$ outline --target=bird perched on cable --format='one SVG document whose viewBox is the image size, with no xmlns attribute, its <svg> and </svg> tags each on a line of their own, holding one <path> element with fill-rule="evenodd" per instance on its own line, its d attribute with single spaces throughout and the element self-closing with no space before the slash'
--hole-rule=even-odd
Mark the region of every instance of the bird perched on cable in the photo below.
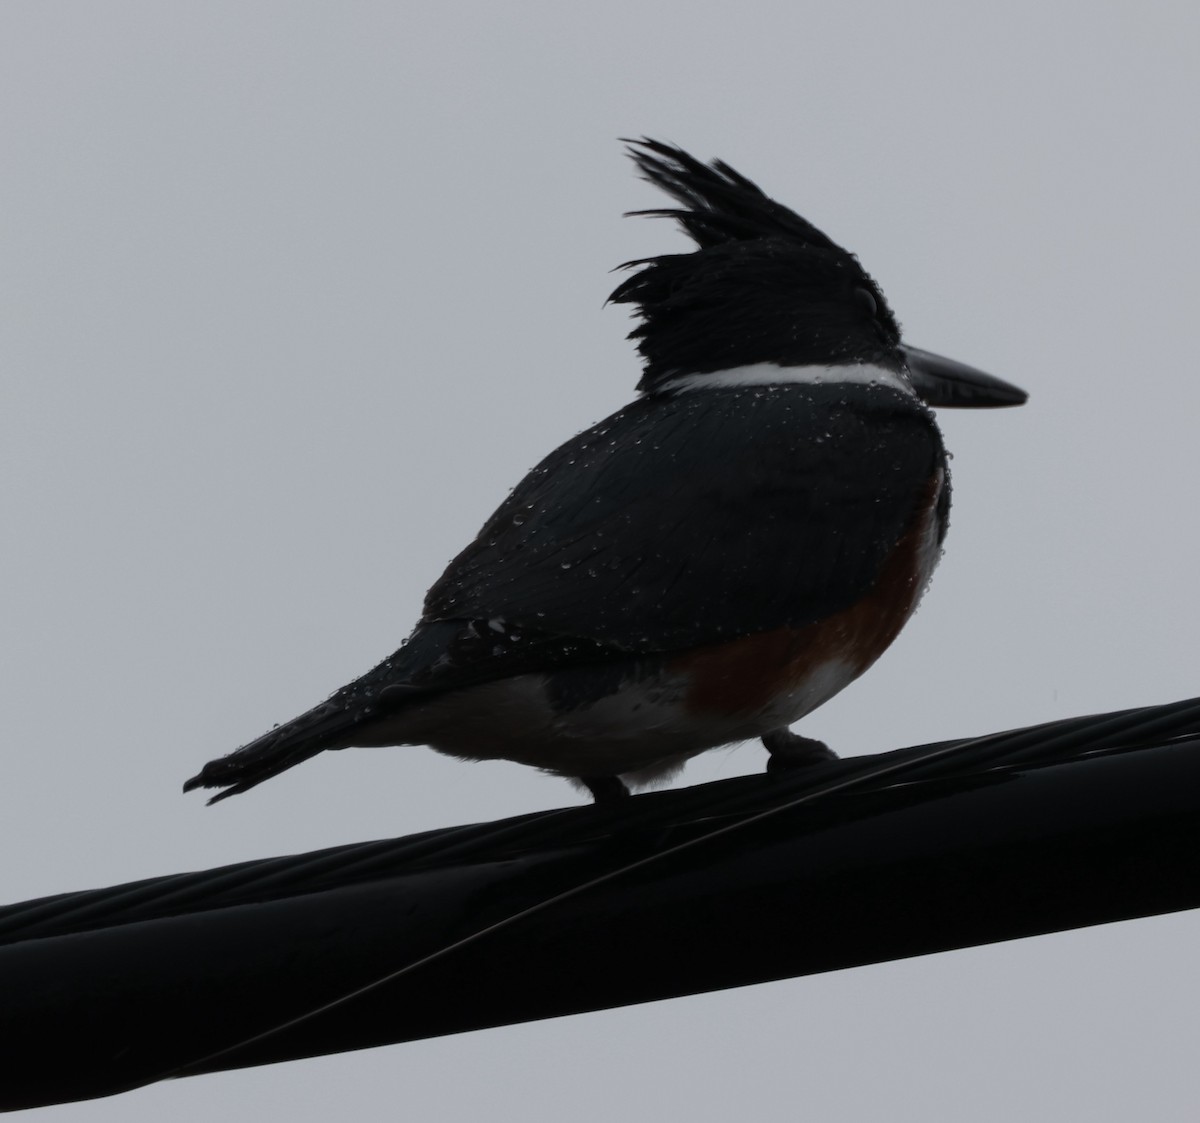
<svg viewBox="0 0 1200 1123">
<path fill-rule="evenodd" d="M 579 781 L 599 800 L 627 794 L 628 785 L 663 779 L 704 749 L 761 737 L 776 763 L 801 764 L 833 756 L 825 746 L 788 728 L 849 684 L 883 654 L 914 610 L 940 557 L 950 499 L 947 457 L 930 406 L 1003 406 L 1023 403 L 1025 392 L 981 372 L 906 345 L 882 292 L 853 256 L 721 160 L 705 165 L 677 147 L 646 139 L 628 143 L 639 173 L 676 200 L 673 208 L 634 213 L 673 217 L 697 245 L 695 251 L 637 260 L 610 300 L 633 306 L 641 322 L 632 333 L 645 364 L 636 401 L 554 450 L 526 476 L 430 590 L 415 630 L 394 655 L 317 706 L 203 769 L 184 786 L 223 789 L 212 801 L 242 792 L 329 748 L 423 744 L 460 759 L 510 759 Z"/>
</svg>

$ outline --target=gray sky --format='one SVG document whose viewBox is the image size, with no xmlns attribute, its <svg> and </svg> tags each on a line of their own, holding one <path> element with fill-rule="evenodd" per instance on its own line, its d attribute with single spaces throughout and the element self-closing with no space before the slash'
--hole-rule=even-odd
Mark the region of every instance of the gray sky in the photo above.
<svg viewBox="0 0 1200 1123">
<path fill-rule="evenodd" d="M 601 307 L 620 261 L 686 246 L 669 224 L 619 217 L 656 199 L 633 175 L 614 138 L 645 133 L 726 159 L 862 257 L 901 318 L 908 339 L 1022 384 L 1033 396 L 1022 412 L 942 415 L 957 487 L 947 555 L 919 614 L 874 671 L 800 726 L 849 754 L 1199 694 L 1195 426 L 1200 400 L 1191 343 L 1200 291 L 1198 10 L 1189 3 L 603 3 L 6 2 L 0 10 L 0 302 L 3 704 L 7 741 L 0 778 L 0 901 L 17 899 L 577 803 L 567 784 L 509 764 L 465 765 L 417 748 L 329 755 L 213 810 L 178 787 L 198 766 L 305 708 L 391 651 L 414 622 L 424 590 L 520 475 L 554 445 L 626 402 L 638 375 L 624 311 Z M 1199 919 L 1191 913 L 593 1015 L 162 1085 L 118 1098 L 44 1111 L 53 1120 L 350 1119 L 724 1119 L 923 1120 L 1193 1119 Z M 685 784 L 761 770 L 763 751 L 751 745 L 692 763 Z"/>
</svg>

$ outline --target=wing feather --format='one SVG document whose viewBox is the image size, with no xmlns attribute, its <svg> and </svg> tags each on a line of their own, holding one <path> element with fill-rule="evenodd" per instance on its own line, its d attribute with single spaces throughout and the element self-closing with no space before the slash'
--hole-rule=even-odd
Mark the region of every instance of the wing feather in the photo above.
<svg viewBox="0 0 1200 1123">
<path fill-rule="evenodd" d="M 640 400 L 559 448 L 533 470 L 429 591 L 423 621 L 502 619 L 510 627 L 586 641 L 633 654 L 680 650 L 781 626 L 800 627 L 850 605 L 867 591 L 912 517 L 916 504 L 943 455 L 937 430 L 922 407 L 875 389 L 782 386 L 756 392 L 715 390 Z"/>
</svg>

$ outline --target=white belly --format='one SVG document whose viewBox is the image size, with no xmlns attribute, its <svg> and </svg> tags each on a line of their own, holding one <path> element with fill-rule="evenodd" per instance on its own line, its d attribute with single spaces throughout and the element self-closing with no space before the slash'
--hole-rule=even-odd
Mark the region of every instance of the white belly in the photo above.
<svg viewBox="0 0 1200 1123">
<path fill-rule="evenodd" d="M 423 744 L 448 755 L 468 760 L 505 759 L 568 777 L 622 775 L 636 785 L 666 779 L 694 755 L 711 748 L 741 742 L 790 725 L 832 697 L 857 676 L 849 664 L 832 660 L 756 711 L 732 716 L 686 708 L 686 682 L 682 676 L 666 674 L 657 679 L 632 683 L 592 703 L 565 711 L 554 708 L 544 674 L 529 674 L 450 692 L 361 729 L 353 744 L 363 746 Z"/>
</svg>

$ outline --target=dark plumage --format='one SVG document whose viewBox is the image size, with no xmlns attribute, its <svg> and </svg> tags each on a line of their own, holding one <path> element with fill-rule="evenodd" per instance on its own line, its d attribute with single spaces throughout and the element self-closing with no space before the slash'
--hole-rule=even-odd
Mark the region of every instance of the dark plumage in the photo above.
<svg viewBox="0 0 1200 1123">
<path fill-rule="evenodd" d="M 698 251 L 630 261 L 623 268 L 641 268 L 616 288 L 609 300 L 634 305 L 643 322 L 630 334 L 646 362 L 640 389 L 650 391 L 681 372 L 708 372 L 765 361 L 785 366 L 848 361 L 887 363 L 899 369 L 900 330 L 882 292 L 854 257 L 801 217 L 767 197 L 756 185 L 720 160 L 708 167 L 678 149 L 650 140 L 634 141 L 630 153 L 644 178 L 675 197 L 684 207 L 635 211 L 631 214 L 674 218 L 697 243 Z"/>
</svg>

